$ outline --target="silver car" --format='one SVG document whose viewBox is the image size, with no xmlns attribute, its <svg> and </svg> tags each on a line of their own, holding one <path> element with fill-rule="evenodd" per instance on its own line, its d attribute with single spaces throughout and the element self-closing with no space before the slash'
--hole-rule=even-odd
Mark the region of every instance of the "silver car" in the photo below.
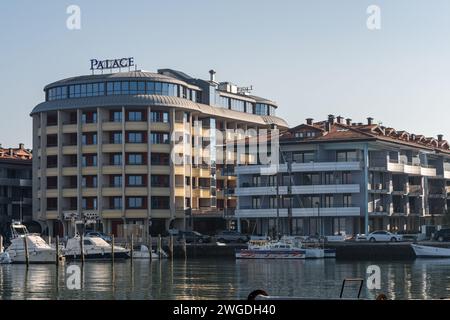
<svg viewBox="0 0 450 320">
<path fill-rule="evenodd" d="M 233 242 L 244 243 L 249 241 L 249 237 L 246 235 L 240 233 L 240 232 L 229 230 L 225 231 L 223 231 L 217 234 L 216 237 L 217 241 L 220 242 L 224 243 Z"/>
</svg>

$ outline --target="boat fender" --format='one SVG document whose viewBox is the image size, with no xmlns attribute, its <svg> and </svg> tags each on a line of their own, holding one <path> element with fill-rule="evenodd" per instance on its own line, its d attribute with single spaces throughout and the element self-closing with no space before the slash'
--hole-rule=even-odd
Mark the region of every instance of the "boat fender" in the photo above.
<svg viewBox="0 0 450 320">
<path fill-rule="evenodd" d="M 256 300 L 257 296 L 261 295 L 266 296 L 268 296 L 267 292 L 263 291 L 265 290 L 258 289 L 253 291 L 248 295 L 247 300 L 251 301 Z"/>
<path fill-rule="evenodd" d="M 383 293 L 379 294 L 376 298 L 376 300 L 388 300 L 387 296 L 384 294 Z"/>
</svg>

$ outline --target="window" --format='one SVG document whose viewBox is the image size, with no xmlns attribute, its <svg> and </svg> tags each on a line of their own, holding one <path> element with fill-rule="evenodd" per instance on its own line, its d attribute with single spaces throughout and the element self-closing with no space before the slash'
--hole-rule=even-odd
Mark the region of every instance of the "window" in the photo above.
<svg viewBox="0 0 450 320">
<path fill-rule="evenodd" d="M 352 205 L 352 195 L 350 194 L 344 194 L 343 197 L 343 207 L 351 207 Z"/>
<path fill-rule="evenodd" d="M 252 197 L 252 209 L 259 209 L 261 204 L 261 200 L 260 197 L 254 197 L 256 196 Z"/>
<path fill-rule="evenodd" d="M 112 135 L 112 141 L 110 141 L 114 144 L 121 144 L 122 142 L 122 133 L 120 132 L 113 132 Z"/>
<path fill-rule="evenodd" d="M 112 210 L 113 209 L 122 209 L 122 197 L 113 197 L 111 201 Z"/>
<path fill-rule="evenodd" d="M 97 143 L 97 134 L 95 133 L 86 133 L 82 135 L 82 145 L 96 145 Z"/>
<path fill-rule="evenodd" d="M 334 203 L 333 201 L 334 199 L 332 195 L 325 195 L 324 201 L 325 203 L 324 202 L 324 207 L 331 208 L 329 207 L 333 207 L 333 203 Z"/>
<path fill-rule="evenodd" d="M 151 199 L 151 208 L 154 209 L 170 209 L 170 197 L 158 196 L 152 196 Z"/>
<path fill-rule="evenodd" d="M 158 111 L 151 111 L 151 122 L 156 122 L 169 123 L 169 114 L 168 112 Z"/>
<path fill-rule="evenodd" d="M 169 134 L 167 133 L 158 133 L 152 132 L 151 135 L 151 143 L 154 144 L 168 144 L 170 143 L 169 138 Z"/>
<path fill-rule="evenodd" d="M 314 152 L 296 152 L 292 154 L 293 160 L 293 161 L 297 163 L 306 163 L 313 162 L 315 157 L 315 156 Z"/>
<path fill-rule="evenodd" d="M 97 123 L 97 112 L 83 112 L 82 117 L 82 123 L 86 124 L 87 123 Z"/>
<path fill-rule="evenodd" d="M 82 179 L 82 187 L 92 188 L 96 188 L 97 186 L 97 176 L 83 176 Z"/>
<path fill-rule="evenodd" d="M 130 111 L 128 114 L 128 121 L 143 121 L 143 112 L 141 111 Z"/>
<path fill-rule="evenodd" d="M 129 197 L 127 202 L 128 204 L 128 208 L 132 209 L 143 208 L 144 208 L 144 199 L 141 197 Z"/>
<path fill-rule="evenodd" d="M 268 115 L 268 105 L 264 104 L 256 103 L 255 108 L 255 114 L 260 115 Z"/>
<path fill-rule="evenodd" d="M 111 183 L 112 187 L 121 187 L 122 185 L 122 176 L 120 175 L 115 175 L 111 177 Z"/>
<path fill-rule="evenodd" d="M 122 154 L 113 154 L 112 157 L 112 165 L 122 165 Z"/>
<path fill-rule="evenodd" d="M 143 133 L 139 132 L 129 132 L 128 135 L 128 142 L 131 143 L 143 143 L 144 139 L 143 138 Z"/>
<path fill-rule="evenodd" d="M 142 186 L 143 184 L 143 176 L 139 175 L 132 175 L 128 176 L 128 185 L 131 186 Z"/>
<path fill-rule="evenodd" d="M 169 187 L 170 185 L 170 180 L 169 175 L 152 175 L 151 178 L 151 186 L 154 187 Z"/>
<path fill-rule="evenodd" d="M 353 150 L 351 151 L 337 151 L 336 154 L 336 161 L 339 162 L 347 162 L 358 161 L 357 151 Z"/>
<path fill-rule="evenodd" d="M 114 122 L 122 122 L 122 112 L 120 111 L 113 111 L 111 115 L 111 121 Z"/>
<path fill-rule="evenodd" d="M 142 165 L 143 163 L 143 158 L 142 154 L 128 154 L 128 164 L 133 165 Z"/>
<path fill-rule="evenodd" d="M 169 154 L 165 153 L 151 153 L 151 164 L 154 165 L 169 165 L 170 163 L 169 159 Z"/>
<path fill-rule="evenodd" d="M 85 167 L 96 167 L 97 165 L 97 155 L 93 154 L 87 154 L 82 156 L 82 166 Z"/>
</svg>

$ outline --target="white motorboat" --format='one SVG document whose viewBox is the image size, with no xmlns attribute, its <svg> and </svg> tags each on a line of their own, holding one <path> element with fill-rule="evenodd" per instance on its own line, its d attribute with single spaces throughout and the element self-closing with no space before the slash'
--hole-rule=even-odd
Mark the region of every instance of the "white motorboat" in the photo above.
<svg viewBox="0 0 450 320">
<path fill-rule="evenodd" d="M 26 226 L 18 223 L 13 223 L 11 226 L 12 235 L 11 244 L 6 250 L 9 256 L 13 263 L 26 263 L 26 253 L 25 240 L 28 251 L 28 263 L 55 263 L 56 259 L 56 250 L 46 243 L 45 240 L 36 234 L 29 234 Z"/>
<path fill-rule="evenodd" d="M 133 251 L 133 259 L 150 259 L 150 251 L 148 247 L 144 245 L 140 245 L 134 250 Z M 151 252 L 151 258 L 152 260 L 159 259 L 159 254 L 153 250 Z M 168 257 L 167 253 L 162 250 L 161 251 L 161 258 L 166 258 Z"/>
<path fill-rule="evenodd" d="M 0 264 L 10 264 L 12 261 L 8 253 L 6 252 L 1 252 L 0 255 Z"/>
<path fill-rule="evenodd" d="M 304 250 L 306 255 L 305 258 L 308 259 L 332 258 L 335 258 L 336 254 L 335 249 L 331 249 L 319 247 L 319 243 L 314 243 L 314 246 L 305 246 L 302 242 L 302 237 L 290 236 L 283 236 L 281 240 L 282 242 L 290 244 L 296 247 Z"/>
<path fill-rule="evenodd" d="M 112 256 L 112 246 L 106 241 L 99 237 L 93 237 L 87 236 L 83 238 L 83 251 L 84 259 L 89 260 L 111 260 Z M 81 260 L 81 251 L 80 236 L 78 235 L 73 238 L 69 239 L 64 249 L 63 250 L 66 260 Z M 129 250 L 126 249 L 120 246 L 114 246 L 114 259 L 125 259 L 129 258 Z"/>
<path fill-rule="evenodd" d="M 306 255 L 306 251 L 304 249 L 295 247 L 291 244 L 279 241 L 280 242 L 274 242 L 260 243 L 250 242 L 247 249 L 242 249 L 236 250 L 235 257 L 238 259 L 305 259 Z"/>
<path fill-rule="evenodd" d="M 414 244 L 410 244 L 413 249 L 416 256 L 417 257 L 438 258 L 443 258 L 447 257 L 450 258 L 450 248 L 446 248 L 427 246 Z"/>
</svg>

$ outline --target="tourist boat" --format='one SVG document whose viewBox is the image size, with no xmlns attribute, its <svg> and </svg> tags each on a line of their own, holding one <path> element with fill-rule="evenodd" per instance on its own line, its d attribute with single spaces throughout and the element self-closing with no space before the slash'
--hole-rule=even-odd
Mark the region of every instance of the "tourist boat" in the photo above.
<svg viewBox="0 0 450 320">
<path fill-rule="evenodd" d="M 428 246 L 413 244 L 411 244 L 412 249 L 413 248 L 414 252 L 417 257 L 438 258 L 443 258 L 447 257 L 450 258 L 450 248 L 445 248 Z"/>
<path fill-rule="evenodd" d="M 336 258 L 336 250 L 334 249 L 324 248 L 319 246 L 319 243 L 314 243 L 314 246 L 306 246 L 302 241 L 302 237 L 290 236 L 283 236 L 281 239 L 282 242 L 290 244 L 298 248 L 305 250 L 306 254 L 306 259 L 311 259 L 332 258 Z"/>
<path fill-rule="evenodd" d="M 106 241 L 99 237 L 93 237 L 87 236 L 83 238 L 83 254 L 85 260 L 112 260 L 112 246 Z M 78 235 L 73 238 L 69 239 L 64 249 L 63 250 L 66 260 L 81 260 L 80 236 Z M 130 257 L 128 250 L 120 246 L 114 246 L 114 259 L 126 259 Z"/>
<path fill-rule="evenodd" d="M 25 241 L 26 241 L 28 252 L 28 263 L 55 263 L 56 259 L 56 250 L 46 243 L 45 240 L 36 234 L 29 234 L 26 226 L 14 222 L 11 226 L 11 233 L 12 237 L 10 246 L 6 250 L 6 252 L 9 256 L 12 263 L 26 263 L 26 252 Z"/>
<path fill-rule="evenodd" d="M 291 244 L 279 241 L 280 242 L 270 242 L 263 244 L 250 242 L 247 249 L 240 249 L 236 251 L 235 256 L 238 259 L 305 259 L 306 255 L 306 251 L 304 249 L 295 247 Z"/>
<path fill-rule="evenodd" d="M 144 245 L 139 245 L 141 246 L 137 246 L 135 250 L 133 250 L 133 259 L 150 259 L 150 251 L 148 247 Z M 151 258 L 152 260 L 159 259 L 159 254 L 153 250 L 151 252 Z M 161 258 L 166 258 L 169 256 L 162 249 L 161 252 Z"/>
</svg>

